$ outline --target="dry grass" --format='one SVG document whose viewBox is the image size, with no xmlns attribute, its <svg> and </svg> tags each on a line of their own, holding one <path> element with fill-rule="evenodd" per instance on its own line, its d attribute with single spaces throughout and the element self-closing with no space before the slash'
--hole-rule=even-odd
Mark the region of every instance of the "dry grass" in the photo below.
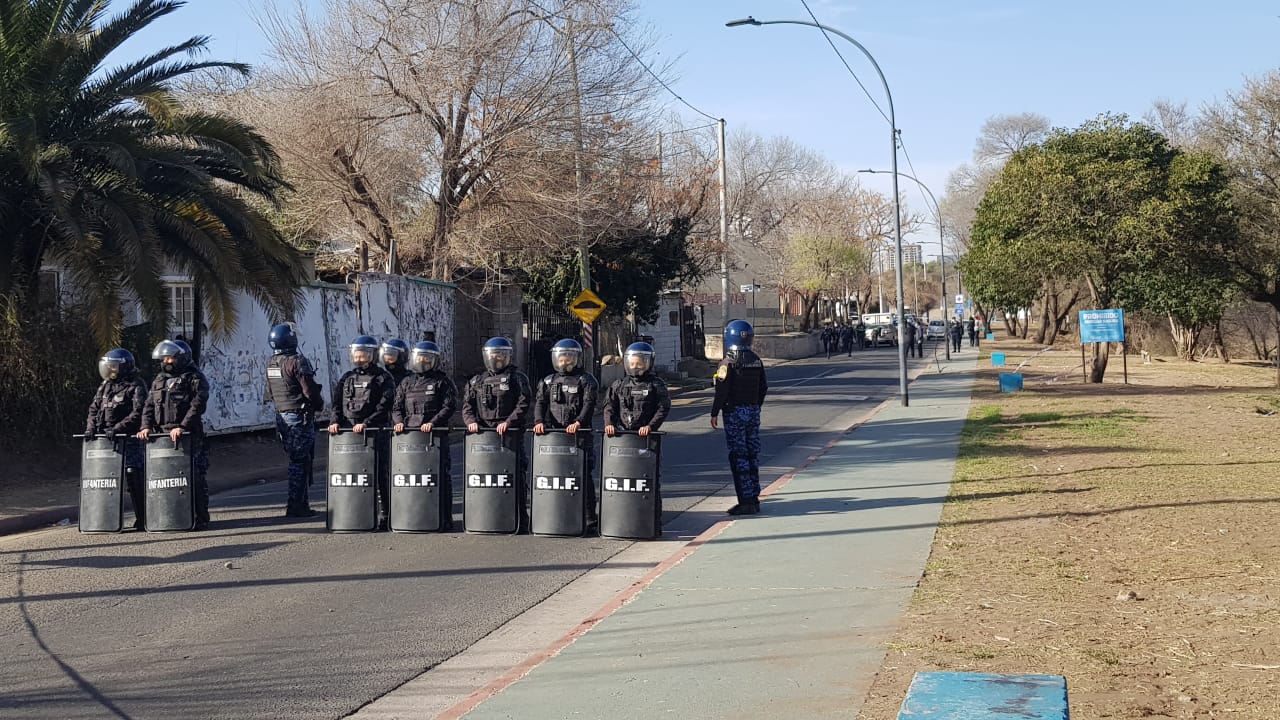
<svg viewBox="0 0 1280 720">
<path fill-rule="evenodd" d="M 1085 385 L 1080 378 L 1078 347 L 1036 356 L 1024 369 L 1025 391 L 1000 395 L 994 369 L 980 372 L 954 482 L 925 574 L 861 715 L 869 720 L 894 718 L 915 670 L 1053 673 L 1068 677 L 1072 718 L 1274 718 L 1280 705 L 1280 490 L 1275 480 L 1280 464 L 1280 414 L 1273 367 L 1130 361 L 1130 385 L 1122 385 L 1119 359 L 1114 357 L 1105 385 Z M 1034 347 L 1006 340 L 983 348 L 1006 353 L 1010 367 L 1032 355 Z"/>
</svg>

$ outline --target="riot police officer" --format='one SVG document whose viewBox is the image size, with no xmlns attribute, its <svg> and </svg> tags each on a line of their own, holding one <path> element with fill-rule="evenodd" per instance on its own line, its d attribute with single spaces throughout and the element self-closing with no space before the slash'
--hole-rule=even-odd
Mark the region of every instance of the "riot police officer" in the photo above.
<svg viewBox="0 0 1280 720">
<path fill-rule="evenodd" d="M 652 346 L 645 342 L 636 342 L 628 346 L 624 353 L 625 376 L 613 382 L 607 391 L 603 414 L 606 435 L 614 436 L 618 430 L 634 431 L 643 438 L 660 428 L 671 407 L 670 396 L 665 382 L 654 374 L 653 369 L 656 354 Z M 655 527 L 661 527 L 661 494 L 660 477 L 656 480 Z"/>
<path fill-rule="evenodd" d="M 266 396 L 275 406 L 277 432 L 289 460 L 288 471 L 288 496 L 285 517 L 310 517 L 316 514 L 310 507 L 308 495 L 312 477 L 312 460 L 314 456 L 315 436 L 314 414 L 323 408 L 324 403 L 321 389 L 315 378 L 315 371 L 309 360 L 298 352 L 298 339 L 292 323 L 273 326 L 269 332 L 268 343 L 273 352 L 266 371 Z"/>
<path fill-rule="evenodd" d="M 503 445 L 517 454 L 518 468 L 516 473 L 517 497 L 527 500 L 528 484 L 525 477 L 524 427 L 533 397 L 528 378 L 514 366 L 514 346 L 506 337 L 495 337 L 487 340 L 482 349 L 483 361 L 486 369 L 469 380 L 465 387 L 462 406 L 463 418 L 469 432 L 474 433 L 483 428 L 495 429 L 503 439 Z M 521 532 L 527 532 L 529 528 L 527 502 L 520 502 L 520 524 Z"/>
<path fill-rule="evenodd" d="M 439 430 L 441 469 L 440 495 L 441 531 L 452 531 L 452 507 L 451 450 L 447 436 L 448 424 L 458 407 L 458 391 L 452 380 L 441 368 L 441 350 L 435 342 L 423 341 L 415 344 L 410 352 L 408 367 L 413 374 L 397 385 L 391 415 L 395 433 L 416 429 L 427 434 Z"/>
<path fill-rule="evenodd" d="M 190 347 L 183 341 L 163 340 L 152 351 L 152 358 L 161 362 L 161 373 L 153 380 L 143 411 L 141 430 L 136 437 L 146 442 L 152 432 L 165 432 L 176 444 L 184 433 L 192 436 L 191 444 L 194 475 L 194 501 L 196 517 L 195 530 L 207 529 L 210 521 L 207 476 L 209 461 L 204 436 L 202 419 L 207 406 L 210 389 L 209 381 L 193 363 Z"/>
<path fill-rule="evenodd" d="M 335 435 L 344 427 L 356 433 L 363 433 L 369 428 L 380 428 L 388 425 L 395 392 L 395 381 L 389 373 L 377 365 L 378 342 L 372 337 L 364 335 L 354 338 L 348 348 L 353 368 L 345 373 L 334 387 L 331 400 L 329 434 Z M 386 471 L 390 437 L 382 433 L 375 440 L 378 462 L 379 527 L 385 530 L 389 496 L 389 477 Z"/>
<path fill-rule="evenodd" d="M 128 350 L 117 348 L 109 351 L 99 359 L 98 369 L 102 382 L 97 390 L 88 410 L 85 433 L 86 440 L 96 435 L 128 436 L 122 440 L 121 449 L 124 457 L 126 485 L 135 513 L 134 529 L 144 529 L 145 507 L 145 452 L 136 437 L 141 428 L 142 416 L 148 393 L 146 383 L 137 375 L 134 357 Z"/>
<path fill-rule="evenodd" d="M 564 429 L 567 433 L 577 436 L 580 430 L 584 432 L 578 445 L 585 453 L 585 481 L 583 485 L 586 510 L 585 526 L 589 531 L 598 524 L 596 509 L 596 495 L 594 481 L 594 444 L 591 432 L 592 420 L 598 400 L 599 388 L 597 379 L 581 367 L 582 347 L 576 340 L 564 339 L 555 343 L 550 350 L 551 363 L 556 372 L 547 376 L 540 381 L 535 392 L 534 417 L 534 434 L 543 434 L 547 428 Z"/>
<path fill-rule="evenodd" d="M 406 342 L 398 338 L 390 338 L 381 345 L 380 351 L 384 368 L 393 378 L 397 386 L 410 375 L 410 371 L 406 366 L 409 356 L 409 348 Z"/>
<path fill-rule="evenodd" d="M 760 490 L 758 456 L 760 449 L 759 431 L 760 411 L 768 389 L 763 362 L 751 349 L 754 332 L 751 324 L 742 320 L 733 320 L 724 328 L 724 347 L 728 349 L 715 374 L 715 393 L 710 420 L 712 429 L 718 427 L 718 416 L 723 409 L 725 417 L 725 434 L 729 455 L 729 461 L 738 502 L 727 513 L 731 515 L 757 514 L 760 510 L 759 497 Z"/>
</svg>

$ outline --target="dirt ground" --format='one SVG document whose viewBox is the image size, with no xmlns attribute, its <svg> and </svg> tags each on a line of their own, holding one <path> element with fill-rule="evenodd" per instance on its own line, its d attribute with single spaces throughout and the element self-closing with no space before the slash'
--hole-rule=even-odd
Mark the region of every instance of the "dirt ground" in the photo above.
<svg viewBox="0 0 1280 720">
<path fill-rule="evenodd" d="M 1078 345 L 1038 355 L 1023 370 L 1025 391 L 1001 395 L 989 358 L 983 358 L 953 486 L 926 570 L 860 716 L 868 720 L 895 719 L 914 672 L 924 670 L 1062 674 L 1068 679 L 1071 718 L 1275 718 L 1280 710 L 1280 492 L 1275 479 L 1280 463 L 1280 400 L 1274 367 L 1185 363 L 1161 357 L 1148 365 L 1130 357 L 1128 385 L 1123 384 L 1120 359 L 1113 356 L 1104 385 L 1085 385 L 1081 378 Z M 983 352 L 1005 352 L 1009 366 L 1017 366 L 1039 348 L 1016 340 L 984 344 Z"/>
</svg>

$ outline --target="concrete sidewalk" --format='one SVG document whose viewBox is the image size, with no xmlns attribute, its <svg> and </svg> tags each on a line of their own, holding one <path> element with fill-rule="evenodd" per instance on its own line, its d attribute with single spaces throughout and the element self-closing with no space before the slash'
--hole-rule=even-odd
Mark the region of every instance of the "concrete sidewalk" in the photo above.
<svg viewBox="0 0 1280 720">
<path fill-rule="evenodd" d="M 619 720 L 664 716 L 710 718 L 855 718 L 924 567 L 943 503 L 949 492 L 960 435 L 969 406 L 974 356 L 949 362 L 945 375 L 926 371 L 910 386 L 912 405 L 905 409 L 894 399 L 804 467 L 772 484 L 761 516 L 718 523 L 671 560 L 653 582 L 596 613 L 604 617 L 569 644 L 525 665 L 533 669 L 512 683 L 513 672 L 459 703 L 438 717 L 547 719 L 603 717 Z"/>
</svg>

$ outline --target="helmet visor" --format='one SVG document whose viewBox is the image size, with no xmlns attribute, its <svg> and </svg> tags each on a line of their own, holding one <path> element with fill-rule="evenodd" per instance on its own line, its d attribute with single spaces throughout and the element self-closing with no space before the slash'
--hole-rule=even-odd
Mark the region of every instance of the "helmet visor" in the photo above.
<svg viewBox="0 0 1280 720">
<path fill-rule="evenodd" d="M 358 346 L 354 344 L 350 346 L 350 357 L 352 364 L 356 367 L 363 369 L 368 367 L 374 363 L 377 346 L 359 344 Z"/>
<path fill-rule="evenodd" d="M 413 372 L 421 374 L 436 369 L 439 363 L 439 353 L 430 351 L 418 350 L 416 349 L 411 352 L 410 368 Z"/>
<path fill-rule="evenodd" d="M 645 374 L 652 370 L 654 359 L 654 353 L 647 351 L 627 351 L 624 356 L 624 362 L 626 373 L 630 376 L 637 377 Z"/>
<path fill-rule="evenodd" d="M 565 373 L 571 372 L 578 367 L 581 360 L 581 351 L 573 348 L 553 348 L 551 352 L 551 357 L 553 366 L 557 371 Z"/>
<path fill-rule="evenodd" d="M 485 366 L 489 371 L 498 372 L 503 370 L 511 364 L 513 353 L 511 348 L 501 347 L 495 348 L 484 348 L 483 353 L 483 358 Z"/>
<path fill-rule="evenodd" d="M 104 380 L 113 380 L 117 379 L 121 376 L 124 363 L 123 359 L 103 357 L 98 361 L 98 370 L 100 377 Z"/>
</svg>

